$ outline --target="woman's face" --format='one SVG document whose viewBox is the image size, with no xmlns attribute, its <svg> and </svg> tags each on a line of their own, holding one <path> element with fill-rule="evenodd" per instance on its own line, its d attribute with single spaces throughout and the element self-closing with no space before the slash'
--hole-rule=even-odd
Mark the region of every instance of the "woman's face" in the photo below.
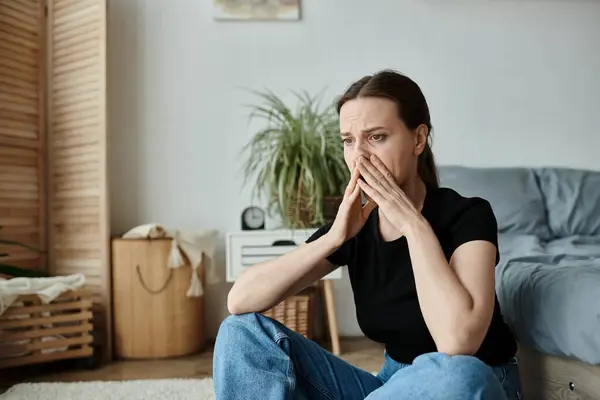
<svg viewBox="0 0 600 400">
<path fill-rule="evenodd" d="M 386 98 L 365 97 L 347 101 L 340 110 L 340 128 L 344 149 L 345 161 L 349 169 L 353 170 L 356 160 L 361 156 L 369 157 L 374 154 L 380 159 L 392 174 L 397 184 L 401 186 L 417 175 L 417 157 L 422 152 L 426 142 L 427 134 L 427 128 L 424 124 L 415 131 L 410 131 L 399 117 L 396 103 Z"/>
</svg>

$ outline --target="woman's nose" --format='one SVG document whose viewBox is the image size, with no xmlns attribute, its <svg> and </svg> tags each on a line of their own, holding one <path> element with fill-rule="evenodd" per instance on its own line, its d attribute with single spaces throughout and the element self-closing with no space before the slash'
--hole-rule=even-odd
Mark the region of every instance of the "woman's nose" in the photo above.
<svg viewBox="0 0 600 400">
<path fill-rule="evenodd" d="M 355 163 L 361 156 L 368 159 L 370 157 L 370 153 L 366 152 L 368 151 L 364 151 L 360 149 L 356 152 L 356 154 Z"/>
</svg>

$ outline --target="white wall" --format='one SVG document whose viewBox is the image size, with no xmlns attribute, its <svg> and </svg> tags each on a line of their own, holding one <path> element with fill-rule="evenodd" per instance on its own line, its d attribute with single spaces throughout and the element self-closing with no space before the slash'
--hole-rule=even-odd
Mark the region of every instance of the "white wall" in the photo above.
<svg viewBox="0 0 600 400">
<path fill-rule="evenodd" d="M 139 223 L 158 222 L 177 228 L 216 228 L 221 232 L 217 260 L 222 278 L 224 262 L 223 234 L 239 228 L 239 213 L 249 202 L 249 189 L 241 190 L 239 149 L 251 135 L 242 104 L 252 100 L 240 87 L 267 88 L 285 96 L 287 89 L 304 89 L 315 92 L 326 87 L 331 100 L 357 77 L 384 68 L 396 68 L 410 75 L 420 84 L 430 102 L 434 127 L 434 150 L 440 164 L 457 163 L 472 165 L 561 165 L 599 169 L 600 129 L 600 2 L 570 1 L 423 0 L 415 1 L 303 0 L 303 21 L 280 23 L 212 21 L 210 0 L 111 0 L 109 12 L 109 37 L 111 201 L 113 232 L 118 234 Z M 359 336 L 348 281 L 336 283 L 337 305 L 341 334 Z M 208 288 L 208 334 L 212 337 L 226 312 L 225 297 L 230 285 L 221 284 Z"/>
</svg>

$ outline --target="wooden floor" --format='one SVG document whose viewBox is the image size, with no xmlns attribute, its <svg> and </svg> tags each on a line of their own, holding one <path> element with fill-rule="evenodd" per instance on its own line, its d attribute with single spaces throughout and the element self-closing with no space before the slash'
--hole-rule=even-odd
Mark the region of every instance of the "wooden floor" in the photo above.
<svg viewBox="0 0 600 400">
<path fill-rule="evenodd" d="M 24 382 L 69 382 L 76 381 L 109 380 L 159 379 L 170 378 L 197 378 L 210 377 L 212 373 L 212 350 L 208 350 L 200 354 L 173 359 L 163 360 L 135 361 L 116 361 L 94 370 L 73 369 L 73 367 L 58 367 L 51 365 L 43 365 L 33 368 L 6 370 L 0 370 L 0 394 L 5 391 L 14 384 Z M 370 372 L 379 370 L 383 362 L 383 347 L 364 338 L 341 339 L 342 354 L 341 358 L 358 367 Z"/>
</svg>

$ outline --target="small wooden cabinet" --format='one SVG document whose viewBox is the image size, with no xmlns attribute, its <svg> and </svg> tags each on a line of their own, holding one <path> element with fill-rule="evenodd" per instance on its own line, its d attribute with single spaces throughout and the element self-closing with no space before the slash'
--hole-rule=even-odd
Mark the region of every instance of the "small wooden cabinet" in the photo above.
<svg viewBox="0 0 600 400">
<path fill-rule="evenodd" d="M 192 268 L 188 265 L 173 269 L 167 266 L 171 247 L 171 239 L 130 239 L 114 238 L 112 242 L 112 260 L 114 333 L 115 357 L 120 358 L 140 359 L 149 358 L 161 358 L 186 355 L 201 351 L 205 347 L 204 324 L 204 297 L 187 297 L 192 272 Z M 203 267 L 199 267 L 198 274 L 201 281 L 203 277 Z"/>
</svg>

